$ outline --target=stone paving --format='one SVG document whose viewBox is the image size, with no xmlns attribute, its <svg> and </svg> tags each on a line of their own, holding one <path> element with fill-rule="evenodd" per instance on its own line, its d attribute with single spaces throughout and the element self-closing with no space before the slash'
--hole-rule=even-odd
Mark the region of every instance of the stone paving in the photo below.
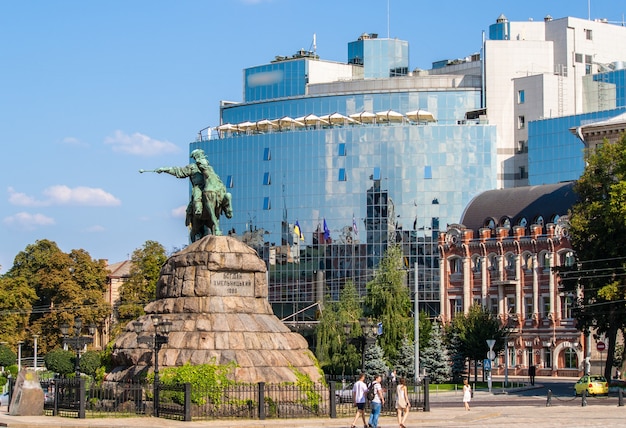
<svg viewBox="0 0 626 428">
<path fill-rule="evenodd" d="M 430 412 L 411 412 L 406 424 L 407 428 L 416 427 L 532 427 L 622 427 L 626 425 L 626 407 L 618 407 L 616 398 L 589 400 L 588 406 L 582 407 L 580 401 L 570 402 L 553 401 L 552 406 L 547 407 L 545 397 L 524 398 L 504 395 L 496 396 L 487 392 L 477 392 L 473 398 L 471 411 L 464 411 L 460 396 L 453 393 L 445 396 L 441 394 L 436 398 Z M 52 427 L 66 428 L 79 427 L 102 428 L 118 428 L 203 427 L 224 428 L 235 427 L 239 428 L 280 427 L 302 428 L 317 427 L 349 427 L 353 417 L 304 419 L 228 420 L 181 422 L 157 418 L 131 418 L 75 419 L 56 417 L 32 417 L 8 416 L 4 407 L 0 413 L 0 426 L 19 428 Z M 396 419 L 391 417 L 381 417 L 379 428 L 394 428 L 398 426 Z"/>
</svg>

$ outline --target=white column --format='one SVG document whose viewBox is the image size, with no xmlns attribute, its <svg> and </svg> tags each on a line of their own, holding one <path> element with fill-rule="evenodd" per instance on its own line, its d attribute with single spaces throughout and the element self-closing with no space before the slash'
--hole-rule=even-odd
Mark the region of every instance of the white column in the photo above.
<svg viewBox="0 0 626 428">
<path fill-rule="evenodd" d="M 464 293 L 463 300 L 464 298 L 463 306 L 465 315 L 469 313 L 469 310 L 473 303 L 472 298 L 471 270 L 471 265 L 469 257 L 465 256 L 462 261 L 463 265 L 463 289 Z"/>
<path fill-rule="evenodd" d="M 516 276 L 515 294 L 516 304 L 516 313 L 520 316 L 522 321 L 524 318 L 524 306 L 522 300 L 522 279 L 521 270 L 520 257 L 519 253 L 514 255 L 514 260 Z"/>
<path fill-rule="evenodd" d="M 487 256 L 480 256 L 481 272 L 481 291 L 482 303 L 483 307 L 488 308 L 489 304 L 488 286 L 487 269 Z"/>
<path fill-rule="evenodd" d="M 556 315 L 555 308 L 556 310 L 555 301 L 555 285 L 554 276 L 551 271 L 553 266 L 553 253 L 548 253 L 546 257 L 546 263 L 548 266 L 544 267 L 549 270 L 550 274 L 548 275 L 549 279 L 549 294 L 550 312 L 552 315 L 553 323 L 556 319 Z"/>
<path fill-rule="evenodd" d="M 532 258 L 532 264 L 533 270 L 532 268 L 533 278 L 532 286 L 533 294 L 533 314 L 537 315 L 537 320 L 539 320 L 539 315 L 540 311 L 539 304 L 539 285 L 538 258 L 536 253 L 533 253 Z"/>
</svg>

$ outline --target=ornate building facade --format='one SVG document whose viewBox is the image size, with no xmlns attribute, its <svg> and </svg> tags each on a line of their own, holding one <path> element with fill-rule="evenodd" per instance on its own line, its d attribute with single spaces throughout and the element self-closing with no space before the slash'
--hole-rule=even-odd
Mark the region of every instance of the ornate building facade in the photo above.
<svg viewBox="0 0 626 428">
<path fill-rule="evenodd" d="M 502 352 L 497 359 L 493 373 L 511 375 L 526 375 L 530 366 L 535 365 L 539 376 L 577 376 L 583 373 L 586 353 L 584 337 L 577 329 L 572 310 L 578 293 L 565 291 L 561 285 L 555 267 L 573 264 L 575 260 L 568 237 L 567 212 L 576 199 L 572 182 L 553 185 L 536 186 L 488 191 L 475 198 L 466 209 L 460 224 L 449 225 L 446 232 L 439 235 L 441 291 L 441 319 L 447 323 L 458 313 L 467 313 L 472 305 L 478 304 L 490 310 L 510 331 Z"/>
</svg>

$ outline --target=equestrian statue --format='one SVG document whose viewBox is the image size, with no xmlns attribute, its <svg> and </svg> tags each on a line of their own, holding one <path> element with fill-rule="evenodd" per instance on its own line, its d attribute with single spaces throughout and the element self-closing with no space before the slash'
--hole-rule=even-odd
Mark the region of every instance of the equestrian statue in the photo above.
<svg viewBox="0 0 626 428">
<path fill-rule="evenodd" d="M 190 228 L 190 241 L 194 242 L 210 234 L 218 236 L 222 234 L 219 224 L 220 215 L 224 214 L 228 218 L 232 218 L 233 213 L 230 193 L 226 191 L 226 187 L 210 165 L 202 148 L 191 151 L 190 157 L 196 161 L 182 167 L 164 167 L 153 170 L 139 170 L 140 173 L 146 172 L 167 173 L 178 178 L 189 178 L 192 186 L 190 202 L 187 207 L 185 224 Z"/>
</svg>

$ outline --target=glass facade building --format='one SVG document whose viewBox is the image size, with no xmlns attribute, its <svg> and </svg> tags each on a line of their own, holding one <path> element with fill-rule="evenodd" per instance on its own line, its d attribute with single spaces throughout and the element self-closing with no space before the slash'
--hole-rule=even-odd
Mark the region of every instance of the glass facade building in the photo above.
<svg viewBox="0 0 626 428">
<path fill-rule="evenodd" d="M 362 54 L 366 64 L 336 64 L 302 56 L 244 70 L 245 102 L 224 104 L 221 109 L 221 124 L 248 124 L 223 132 L 213 133 L 190 144 L 190 150 L 202 148 L 231 193 L 234 212 L 233 219 L 221 218 L 222 231 L 239 237 L 256 249 L 268 264 L 270 301 L 277 315 L 289 322 L 313 317 L 310 306 L 326 295 L 336 299 L 346 281 L 352 280 L 362 294 L 387 246 L 395 242 L 403 247 L 408 287 L 413 287 L 418 276 L 420 305 L 435 316 L 439 311 L 439 282 L 437 239 L 439 230 L 459 221 L 465 207 L 473 197 L 496 186 L 496 130 L 493 124 L 465 120 L 465 113 L 480 108 L 481 94 L 480 85 L 439 87 L 425 85 L 414 76 L 388 77 L 408 65 L 408 44 L 395 40 L 369 38 L 350 45 L 351 59 Z M 261 128 L 253 124 L 266 119 L 271 121 L 287 117 L 301 119 L 298 124 Z M 306 115 L 324 116 L 334 113 L 346 116 L 341 122 L 301 122 Z M 406 112 L 425 109 L 434 115 L 436 121 L 411 120 Z M 379 115 L 377 120 L 347 119 L 363 112 Z M 363 79 L 368 62 L 374 75 L 386 74 L 385 78 Z M 353 80 L 331 79 L 333 74 L 351 73 Z M 437 76 L 437 82 L 448 81 Z"/>
<path fill-rule="evenodd" d="M 584 104 L 583 108 L 586 113 L 541 120 L 531 121 L 528 128 L 528 149 L 529 185 L 551 184 L 566 181 L 577 180 L 584 171 L 584 144 L 573 130 L 581 126 L 610 119 L 626 112 L 626 69 L 621 69 L 589 75 L 583 80 L 584 88 Z"/>
</svg>

